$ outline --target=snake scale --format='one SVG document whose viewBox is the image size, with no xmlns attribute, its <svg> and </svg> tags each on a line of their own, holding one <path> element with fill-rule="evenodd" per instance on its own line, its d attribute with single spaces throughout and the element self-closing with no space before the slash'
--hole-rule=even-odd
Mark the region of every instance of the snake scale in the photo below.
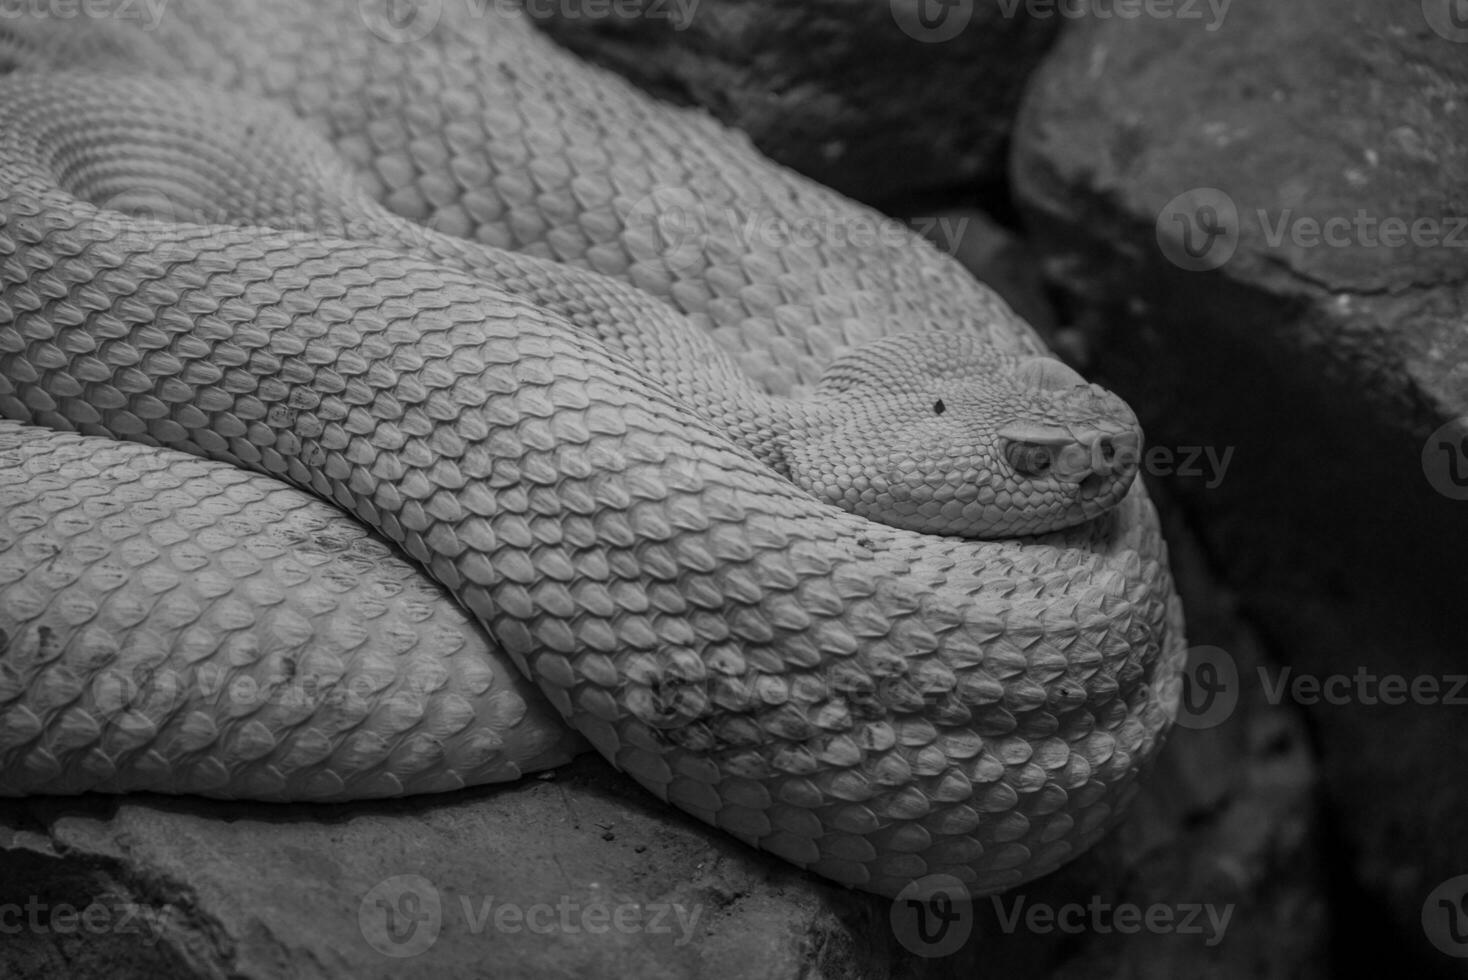
<svg viewBox="0 0 1468 980">
<path fill-rule="evenodd" d="M 751 844 L 837 882 L 887 896 L 939 873 L 984 894 L 1045 874 L 1082 852 L 1115 822 L 1171 722 L 1183 645 L 1181 616 L 1155 514 L 1135 474 L 1136 422 L 1120 401 L 1051 360 L 1027 326 L 949 258 L 906 233 L 859 242 L 836 231 L 876 222 L 875 215 L 765 160 L 743 139 L 700 113 L 669 107 L 565 53 L 496 5 L 448 2 L 424 36 L 397 37 L 352 2 L 175 2 L 157 25 L 24 19 L 0 23 L 0 763 L 0 795 L 148 791 L 269 800 L 344 800 L 456 789 L 553 766 L 579 749 L 578 736 L 661 799 Z M 797 223 L 828 230 L 815 238 L 765 233 Z"/>
</svg>

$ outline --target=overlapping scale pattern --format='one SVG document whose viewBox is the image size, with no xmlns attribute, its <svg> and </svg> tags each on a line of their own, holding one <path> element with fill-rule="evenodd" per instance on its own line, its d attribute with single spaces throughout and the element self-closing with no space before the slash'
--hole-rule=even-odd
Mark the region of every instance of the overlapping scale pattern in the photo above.
<svg viewBox="0 0 1468 980">
<path fill-rule="evenodd" d="M 481 629 L 439 589 L 355 522 L 308 494 L 241 469 L 167 451 L 0 421 L 0 795 L 145 790 L 224 797 L 331 800 L 430 792 L 519 777 L 523 772 L 565 762 L 578 746 L 540 695 L 491 650 Z"/>
<path fill-rule="evenodd" d="M 979 543 L 907 533 L 840 512 L 799 491 L 565 316 L 425 254 L 300 231 L 123 222 L 58 187 L 60 163 L 13 139 L 0 156 L 0 415 L 34 425 L 169 447 L 286 480 L 334 503 L 397 545 L 458 599 L 594 747 L 663 799 L 744 840 L 838 881 L 890 896 L 923 874 L 950 873 L 983 893 L 1049 872 L 1090 844 L 1115 820 L 1166 729 L 1182 650 L 1181 620 L 1154 514 L 1139 486 L 1103 520 L 1037 540 Z M 767 164 L 711 122 L 662 108 L 555 52 L 512 20 L 446 22 L 430 44 L 391 44 L 354 29 L 356 4 L 181 4 L 154 36 L 98 47 L 158 69 L 293 102 L 396 212 L 534 256 L 589 266 L 661 296 L 705 326 L 773 389 L 809 382 L 845 343 L 897 329 L 991 321 L 1016 349 L 1033 349 L 1030 335 L 952 263 L 917 246 L 772 245 L 730 232 L 707 204 L 825 221 L 865 214 Z M 33 710 L 32 699 L 60 703 L 71 690 L 39 681 L 52 654 L 34 642 L 19 662 L 0 739 L 10 740 L 0 784 L 40 768 L 69 733 L 65 712 Z M 701 205 L 696 249 L 648 237 L 635 209 L 660 186 L 686 188 Z M 254 728 L 236 748 L 203 750 L 244 785 L 281 785 L 247 758 L 286 759 L 290 734 L 327 724 L 302 718 L 292 730 L 272 714 L 269 746 Z M 315 773 L 273 765 L 278 778 L 378 785 L 360 766 L 388 740 L 362 747 L 348 736 Z M 63 452 L 29 430 L 6 434 L 18 464 Z M 137 707 L 113 739 L 166 723 Z M 222 729 L 221 704 L 190 701 L 178 713 L 204 712 Z M 397 779 L 463 778 L 393 769 L 391 748 L 382 769 Z M 147 738 L 107 761 L 148 760 Z M 381 706 L 389 731 L 413 713 Z M 34 51 L 72 43 L 41 32 Z M 173 605 L 159 602 L 160 623 L 178 621 Z M 408 724 L 399 748 L 424 731 Z"/>
</svg>

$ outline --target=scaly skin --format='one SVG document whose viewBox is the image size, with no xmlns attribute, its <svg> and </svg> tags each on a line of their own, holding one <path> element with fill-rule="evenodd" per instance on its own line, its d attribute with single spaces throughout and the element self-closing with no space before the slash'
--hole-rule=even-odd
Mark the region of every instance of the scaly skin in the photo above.
<svg viewBox="0 0 1468 980">
<path fill-rule="evenodd" d="M 86 154 L 37 162 L 8 142 L 0 176 L 0 414 L 39 425 L 169 446 L 284 478 L 334 501 L 401 547 L 465 605 L 549 700 L 601 753 L 661 797 L 751 843 L 835 880 L 889 896 L 925 874 L 951 873 L 978 893 L 1010 887 L 1073 858 L 1113 822 L 1167 726 L 1183 638 L 1156 520 L 1139 485 L 1107 516 L 1046 538 L 985 543 L 933 537 L 864 520 L 798 490 L 645 371 L 559 311 L 425 247 L 285 230 L 123 222 L 74 195 Z M 185 75 L 295 103 L 393 210 L 531 256 L 585 264 L 671 301 L 780 395 L 811 384 L 845 343 L 939 325 L 1009 355 L 1016 376 L 1042 392 L 1056 382 L 1026 329 L 951 263 L 919 244 L 793 246 L 725 234 L 739 228 L 704 221 L 697 247 L 657 240 L 639 207 L 676 183 L 740 213 L 855 221 L 864 212 L 768 164 L 710 121 L 657 106 L 537 40 L 513 20 L 443 25 L 425 42 L 392 46 L 351 28 L 356 4 L 231 6 L 181 5 L 156 34 L 135 35 L 114 24 L 60 35 L 41 25 L 4 26 L 14 59 L 37 68 L 83 46 L 176 78 Z M 291 753 L 188 686 L 157 718 L 104 712 L 98 771 L 152 766 L 147 739 L 120 742 L 112 729 L 145 734 L 202 711 L 220 734 L 190 751 L 184 766 L 227 778 L 225 794 L 289 796 L 339 780 L 344 798 L 369 794 L 346 758 L 371 757 L 359 745 L 324 760 Z M 0 721 L 0 787 L 12 792 L 76 791 L 77 783 L 12 786 L 48 746 L 80 740 L 61 692 L 85 699 L 108 658 L 83 656 L 80 641 L 8 651 Z M 409 712 L 370 712 L 353 733 L 388 755 L 429 758 Z M 69 604 L 17 601 L 3 585 L 0 606 L 20 636 L 58 627 Z M 59 649 L 76 687 L 36 686 Z M 180 639 L 152 669 L 176 669 L 199 650 Z M 863 368 L 858 356 L 832 368 L 830 386 L 848 387 Z M 273 637 L 261 658 L 289 656 L 299 633 Z M 1005 420 L 1028 442 L 1048 419 Z M 26 431 L 20 458 L 56 451 Z M 553 284 L 578 275 L 542 264 Z M 287 193 L 273 214 L 298 212 Z"/>
<path fill-rule="evenodd" d="M 505 780 L 567 761 L 582 744 L 441 589 L 342 512 L 297 489 L 235 467 L 135 444 L 64 434 L 0 421 L 0 572 L 4 659 L 0 663 L 0 770 L 5 794 L 151 791 L 271 800 L 389 797 Z"/>
<path fill-rule="evenodd" d="M 7 159 L 29 163 L 38 180 L 52 175 L 79 198 L 200 224 L 263 224 L 383 244 L 471 272 L 572 322 L 628 357 L 629 362 L 728 433 L 731 439 L 817 497 L 872 519 L 921 532 L 993 538 L 1054 530 L 1095 519 L 1122 499 L 1135 476 L 1141 433 L 1126 403 L 1049 358 L 1016 357 L 967 332 L 928 331 L 867 343 L 828 366 L 816 391 L 802 398 L 774 396 L 758 386 L 716 342 L 654 296 L 594 273 L 440 234 L 393 215 L 365 196 L 354 177 L 314 135 L 274 106 L 154 79 L 114 75 L 21 74 L 5 82 L 2 142 Z M 1013 464 L 1020 453 L 1043 453 L 1044 473 L 1021 472 Z"/>
</svg>

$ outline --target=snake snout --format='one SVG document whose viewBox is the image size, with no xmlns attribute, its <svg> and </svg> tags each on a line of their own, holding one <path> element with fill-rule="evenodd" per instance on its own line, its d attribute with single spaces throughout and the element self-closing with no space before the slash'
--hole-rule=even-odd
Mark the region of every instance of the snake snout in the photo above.
<svg viewBox="0 0 1468 980">
<path fill-rule="evenodd" d="M 1103 476 L 1109 476 L 1121 474 L 1136 466 L 1141 448 L 1141 438 L 1139 433 L 1134 430 L 1115 434 L 1107 433 L 1096 435 L 1090 443 L 1091 472 Z"/>
<path fill-rule="evenodd" d="M 1139 432 L 1133 430 L 1120 432 L 1091 432 L 1077 435 L 1074 441 L 1060 449 L 1053 475 L 1062 480 L 1081 484 L 1083 490 L 1089 485 L 1099 486 L 1102 482 L 1134 472 L 1139 458 L 1141 439 Z"/>
<path fill-rule="evenodd" d="M 1012 368 L 1013 376 L 1020 386 L 1042 394 L 1050 400 L 1057 420 L 1038 422 L 1016 421 L 999 430 L 1006 460 L 1019 476 L 1038 478 L 1047 477 L 1079 486 L 1081 497 L 1092 498 L 1114 482 L 1127 480 L 1137 469 L 1142 441 L 1134 416 L 1121 400 L 1102 387 L 1087 382 L 1076 372 L 1053 357 L 1036 356 L 1022 359 Z M 1060 421 L 1068 415 L 1075 421 Z"/>
<path fill-rule="evenodd" d="M 1141 443 L 1140 433 L 1134 430 L 1077 432 L 1060 429 L 1044 431 L 1025 426 L 1006 429 L 1000 434 L 1005 439 L 1004 456 L 1018 475 L 1030 477 L 1050 476 L 1063 482 L 1097 486 L 1104 480 L 1124 475 L 1137 467 Z"/>
</svg>

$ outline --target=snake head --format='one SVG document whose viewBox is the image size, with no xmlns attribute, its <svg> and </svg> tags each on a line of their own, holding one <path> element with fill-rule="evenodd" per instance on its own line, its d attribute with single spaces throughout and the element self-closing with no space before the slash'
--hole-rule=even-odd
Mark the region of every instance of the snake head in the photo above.
<svg viewBox="0 0 1468 980">
<path fill-rule="evenodd" d="M 1087 381 L 1056 359 L 1001 352 L 970 333 L 932 332 L 884 338 L 847 353 L 828 367 L 800 425 L 792 433 L 784 453 L 793 480 L 818 497 L 874 521 L 919 532 L 985 538 L 1046 533 L 1079 524 L 1103 514 L 1122 500 L 1137 474 L 1143 437 L 1135 415 L 1120 397 Z"/>
</svg>

